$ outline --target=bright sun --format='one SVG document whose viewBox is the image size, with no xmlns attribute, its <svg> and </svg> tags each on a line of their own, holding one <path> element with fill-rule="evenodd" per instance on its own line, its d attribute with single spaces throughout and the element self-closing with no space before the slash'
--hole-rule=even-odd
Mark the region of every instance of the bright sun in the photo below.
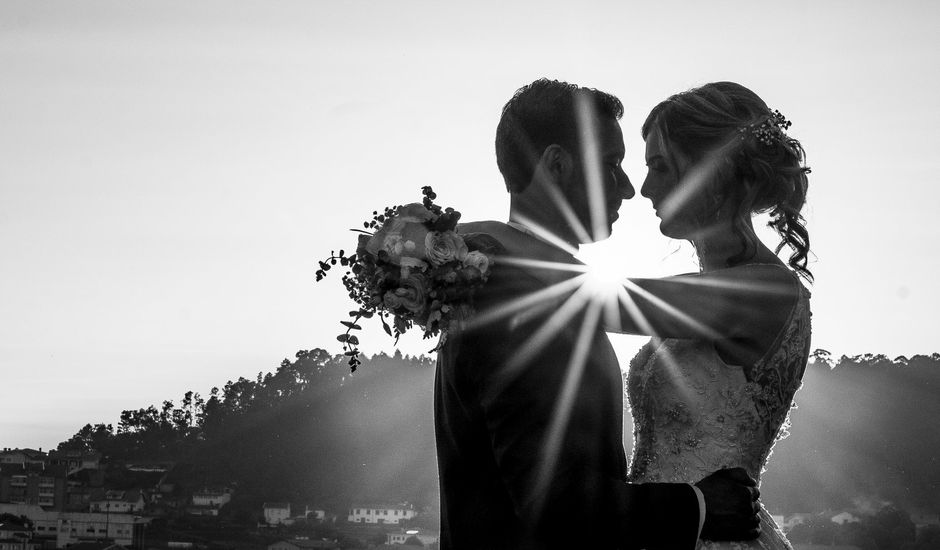
<svg viewBox="0 0 940 550">
<path fill-rule="evenodd" d="M 628 267 L 625 254 L 612 254 L 610 248 L 600 244 L 583 246 L 578 254 L 578 258 L 588 266 L 588 273 L 590 280 L 599 285 L 612 288 L 621 284 L 628 276 Z"/>
</svg>

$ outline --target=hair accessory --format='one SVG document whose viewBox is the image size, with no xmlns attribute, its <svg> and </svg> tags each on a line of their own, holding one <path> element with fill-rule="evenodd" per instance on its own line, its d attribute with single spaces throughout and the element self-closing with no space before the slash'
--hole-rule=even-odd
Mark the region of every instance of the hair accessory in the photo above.
<svg viewBox="0 0 940 550">
<path fill-rule="evenodd" d="M 739 129 L 743 140 L 748 133 L 752 135 L 759 141 L 765 145 L 772 145 L 776 142 L 784 142 L 785 132 L 792 124 L 779 110 L 775 110 L 770 113 L 768 117 L 758 124 L 754 123 Z"/>
</svg>

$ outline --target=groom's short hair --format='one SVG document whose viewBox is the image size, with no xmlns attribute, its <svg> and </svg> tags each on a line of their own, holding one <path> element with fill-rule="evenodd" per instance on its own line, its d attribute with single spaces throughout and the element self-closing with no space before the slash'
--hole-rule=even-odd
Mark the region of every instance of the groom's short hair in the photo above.
<svg viewBox="0 0 940 550">
<path fill-rule="evenodd" d="M 533 178 L 535 167 L 546 147 L 556 144 L 575 154 L 579 154 L 579 131 L 576 112 L 575 98 L 581 95 L 589 99 L 598 116 L 619 120 L 623 114 L 623 105 L 616 96 L 594 89 L 581 87 L 575 84 L 542 78 L 518 89 L 504 107 L 497 129 L 495 141 L 497 164 L 509 192 L 521 192 L 527 187 Z"/>
</svg>

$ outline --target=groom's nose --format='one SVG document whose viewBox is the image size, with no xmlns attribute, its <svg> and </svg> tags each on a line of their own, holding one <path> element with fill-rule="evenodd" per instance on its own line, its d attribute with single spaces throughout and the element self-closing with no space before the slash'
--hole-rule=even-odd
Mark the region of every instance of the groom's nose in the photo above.
<svg viewBox="0 0 940 550">
<path fill-rule="evenodd" d="M 632 198 L 635 194 L 635 189 L 624 171 L 620 168 L 617 180 L 619 197 L 625 200 Z"/>
</svg>

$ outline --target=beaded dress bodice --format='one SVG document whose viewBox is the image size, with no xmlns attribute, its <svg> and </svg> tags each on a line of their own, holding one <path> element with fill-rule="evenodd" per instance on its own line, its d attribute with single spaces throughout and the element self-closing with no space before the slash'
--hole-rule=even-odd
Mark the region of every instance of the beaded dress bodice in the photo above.
<svg viewBox="0 0 940 550">
<path fill-rule="evenodd" d="M 628 397 L 634 422 L 634 445 L 629 477 L 630 482 L 695 482 L 721 468 L 742 467 L 758 481 L 774 443 L 787 435 L 788 415 L 795 392 L 799 388 L 809 353 L 810 339 L 809 293 L 796 281 L 799 295 L 786 323 L 768 352 L 747 371 L 742 366 L 725 364 L 710 341 L 692 339 L 654 338 L 640 350 L 631 363 L 627 383 Z"/>
</svg>

